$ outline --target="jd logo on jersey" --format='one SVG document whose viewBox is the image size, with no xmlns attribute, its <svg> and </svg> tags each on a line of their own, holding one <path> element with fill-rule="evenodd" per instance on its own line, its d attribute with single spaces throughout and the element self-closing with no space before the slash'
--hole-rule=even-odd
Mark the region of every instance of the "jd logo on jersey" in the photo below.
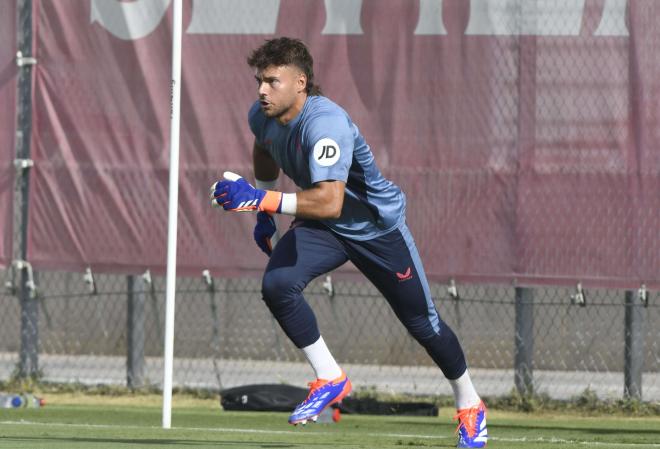
<svg viewBox="0 0 660 449">
<path fill-rule="evenodd" d="M 320 160 L 325 157 L 326 158 L 333 158 L 336 154 L 337 150 L 335 146 L 331 145 L 325 145 L 327 146 L 323 146 L 321 154 L 318 159 Z"/>
<path fill-rule="evenodd" d="M 313 155 L 315 162 L 319 165 L 326 167 L 334 165 L 340 159 L 340 147 L 333 139 L 325 138 L 318 141 L 314 146 Z"/>
</svg>

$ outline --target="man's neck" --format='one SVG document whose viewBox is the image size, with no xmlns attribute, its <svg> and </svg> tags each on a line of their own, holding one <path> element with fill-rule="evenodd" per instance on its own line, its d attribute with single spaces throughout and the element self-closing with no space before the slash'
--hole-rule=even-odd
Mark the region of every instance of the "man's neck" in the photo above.
<svg viewBox="0 0 660 449">
<path fill-rule="evenodd" d="M 283 114 L 276 120 L 282 125 L 286 125 L 290 122 L 296 117 L 300 114 L 305 104 L 307 97 L 307 93 L 303 93 L 298 96 L 294 104 Z"/>
</svg>

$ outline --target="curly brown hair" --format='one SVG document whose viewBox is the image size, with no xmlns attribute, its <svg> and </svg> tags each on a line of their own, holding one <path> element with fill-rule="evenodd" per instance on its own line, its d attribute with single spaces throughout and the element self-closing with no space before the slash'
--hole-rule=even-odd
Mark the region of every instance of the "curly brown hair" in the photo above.
<svg viewBox="0 0 660 449">
<path fill-rule="evenodd" d="M 307 77 L 306 91 L 308 95 L 322 95 L 320 87 L 314 83 L 313 59 L 306 45 L 299 39 L 284 37 L 280 37 L 268 40 L 259 47 L 254 50 L 247 59 L 247 63 L 251 67 L 261 70 L 265 69 L 270 66 L 274 66 L 293 65 L 299 68 Z"/>
</svg>

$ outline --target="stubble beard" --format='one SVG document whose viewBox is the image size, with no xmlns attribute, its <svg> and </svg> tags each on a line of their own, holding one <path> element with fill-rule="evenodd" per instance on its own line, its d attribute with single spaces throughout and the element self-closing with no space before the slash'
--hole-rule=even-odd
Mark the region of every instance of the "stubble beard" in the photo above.
<svg viewBox="0 0 660 449">
<path fill-rule="evenodd" d="M 268 104 L 269 108 L 267 109 L 262 108 L 263 113 L 269 118 L 274 118 L 276 119 L 284 115 L 288 110 L 288 108 L 276 107 L 272 104 Z"/>
</svg>

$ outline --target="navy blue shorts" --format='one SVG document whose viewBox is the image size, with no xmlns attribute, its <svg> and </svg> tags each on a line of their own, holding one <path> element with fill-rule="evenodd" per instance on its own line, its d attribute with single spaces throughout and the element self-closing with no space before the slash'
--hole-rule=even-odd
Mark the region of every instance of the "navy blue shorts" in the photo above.
<svg viewBox="0 0 660 449">
<path fill-rule="evenodd" d="M 302 294 L 308 283 L 315 278 L 329 272 L 350 260 L 376 287 L 388 302 L 396 315 L 415 339 L 423 346 L 449 379 L 459 378 L 466 369 L 465 357 L 454 333 L 441 319 L 432 300 L 424 269 L 412 236 L 405 224 L 383 236 L 364 241 L 359 241 L 342 237 L 319 222 L 310 220 L 295 222 L 276 245 L 265 272 L 262 287 L 263 298 L 284 331 L 297 347 L 302 348 L 315 342 L 320 336 L 315 316 Z"/>
</svg>

